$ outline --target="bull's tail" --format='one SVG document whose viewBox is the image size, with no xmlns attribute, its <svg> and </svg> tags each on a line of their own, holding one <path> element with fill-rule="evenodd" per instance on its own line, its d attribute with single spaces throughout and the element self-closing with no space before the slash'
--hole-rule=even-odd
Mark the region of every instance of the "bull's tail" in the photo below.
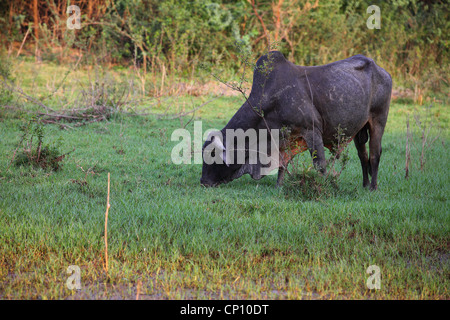
<svg viewBox="0 0 450 320">
<path fill-rule="evenodd" d="M 360 145 L 364 145 L 368 142 L 369 138 L 369 125 L 367 122 L 366 125 L 356 134 L 355 139 L 356 139 L 358 144 Z M 372 172 L 371 168 L 370 161 L 368 161 L 368 172 L 370 176 L 372 176 Z"/>
</svg>

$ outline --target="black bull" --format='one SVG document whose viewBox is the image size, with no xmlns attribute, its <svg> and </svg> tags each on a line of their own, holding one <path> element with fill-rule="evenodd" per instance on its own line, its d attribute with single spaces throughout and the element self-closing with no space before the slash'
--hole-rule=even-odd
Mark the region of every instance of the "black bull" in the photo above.
<svg viewBox="0 0 450 320">
<path fill-rule="evenodd" d="M 211 142 L 221 146 L 221 150 L 225 151 L 226 129 L 278 129 L 282 131 L 287 128 L 290 132 L 290 138 L 281 141 L 279 150 L 280 158 L 277 184 L 281 184 L 287 164 L 296 153 L 308 149 L 313 156 L 314 166 L 324 174 L 326 166 L 324 147 L 336 146 L 339 131 L 354 142 L 361 162 L 364 188 L 369 186 L 369 175 L 371 175 L 370 190 L 376 189 L 378 169 L 382 149 L 381 142 L 388 115 L 392 85 L 391 75 L 366 56 L 358 55 L 322 66 L 298 66 L 286 60 L 280 52 L 272 51 L 260 58 L 257 62 L 253 78 L 252 89 L 248 99 L 221 131 L 223 142 L 216 137 L 209 137 L 203 147 L 203 151 Z M 201 183 L 207 186 L 214 186 L 231 181 L 247 173 L 255 179 L 260 179 L 262 164 L 236 164 L 216 163 L 208 164 L 203 160 Z M 370 158 L 365 147 L 369 137 Z"/>
</svg>

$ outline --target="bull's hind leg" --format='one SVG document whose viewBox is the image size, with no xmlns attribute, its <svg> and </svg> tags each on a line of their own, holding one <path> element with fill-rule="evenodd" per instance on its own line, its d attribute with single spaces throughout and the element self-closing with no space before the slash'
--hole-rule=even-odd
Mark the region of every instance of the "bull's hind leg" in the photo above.
<svg viewBox="0 0 450 320">
<path fill-rule="evenodd" d="M 385 119 L 381 120 L 374 119 L 369 122 L 369 127 L 370 139 L 369 143 L 370 159 L 369 157 L 371 173 L 372 178 L 370 186 L 370 190 L 377 190 L 377 181 L 378 169 L 381 155 L 382 151 L 381 142 L 383 133 L 386 121 Z"/>
<path fill-rule="evenodd" d="M 358 154 L 361 163 L 363 179 L 363 187 L 369 187 L 369 173 L 371 175 L 370 164 L 366 148 L 366 144 L 368 140 L 368 126 L 367 124 L 355 135 L 354 141 Z"/>
</svg>

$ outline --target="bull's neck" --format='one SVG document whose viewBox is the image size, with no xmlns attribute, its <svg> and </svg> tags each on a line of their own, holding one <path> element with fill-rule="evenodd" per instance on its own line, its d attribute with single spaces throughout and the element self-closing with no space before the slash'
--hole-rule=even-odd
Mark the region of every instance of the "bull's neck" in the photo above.
<svg viewBox="0 0 450 320">
<path fill-rule="evenodd" d="M 251 128 L 257 128 L 259 123 L 263 118 L 259 113 L 258 109 L 254 103 L 250 100 L 251 99 L 247 100 L 230 120 L 227 125 L 221 130 L 224 134 L 227 129 L 231 129 L 235 130 L 238 129 L 242 129 L 245 131 Z"/>
</svg>

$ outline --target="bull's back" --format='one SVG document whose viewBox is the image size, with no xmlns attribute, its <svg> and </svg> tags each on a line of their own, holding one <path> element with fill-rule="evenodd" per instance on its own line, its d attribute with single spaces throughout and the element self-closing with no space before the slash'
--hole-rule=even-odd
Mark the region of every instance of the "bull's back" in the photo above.
<svg viewBox="0 0 450 320">
<path fill-rule="evenodd" d="M 273 51 L 259 59 L 256 66 L 250 100 L 257 102 L 264 101 L 262 107 L 264 111 L 270 112 L 273 107 L 277 108 L 282 122 L 290 123 L 295 122 L 294 117 L 299 117 L 298 123 L 304 124 L 300 118 L 310 119 L 311 109 L 322 117 L 324 142 L 333 142 L 338 127 L 343 129 L 348 136 L 353 136 L 369 121 L 371 114 L 384 112 L 386 96 L 390 97 L 392 82 L 389 74 L 371 59 L 362 55 L 357 55 L 343 60 L 320 66 L 307 67 L 297 66 L 290 62 L 279 52 Z"/>
<path fill-rule="evenodd" d="M 375 108 L 386 103 L 390 98 L 392 87 L 392 79 L 389 73 L 377 64 L 371 59 L 359 54 L 349 58 L 326 65 L 324 65 L 324 73 L 328 75 L 340 73 L 344 82 L 341 88 L 344 93 L 349 94 L 350 102 L 360 97 L 360 104 L 369 108 L 369 112 L 373 112 Z M 333 79 L 332 75 L 329 79 Z"/>
<path fill-rule="evenodd" d="M 377 72 L 377 67 L 373 60 L 361 55 L 357 55 L 344 60 L 339 61 L 323 66 L 313 67 L 307 71 L 312 93 L 313 93 L 314 106 L 320 114 L 324 123 L 323 134 L 324 142 L 332 142 L 337 134 L 338 128 L 342 129 L 347 135 L 352 137 L 366 124 L 370 117 L 372 101 L 374 94 L 373 74 Z"/>
</svg>

